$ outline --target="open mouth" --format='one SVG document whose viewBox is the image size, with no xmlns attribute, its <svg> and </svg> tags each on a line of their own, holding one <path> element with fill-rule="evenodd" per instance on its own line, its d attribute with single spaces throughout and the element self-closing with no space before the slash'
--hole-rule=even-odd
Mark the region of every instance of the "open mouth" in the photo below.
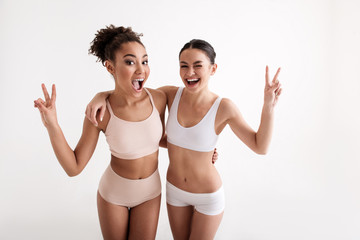
<svg viewBox="0 0 360 240">
<path fill-rule="evenodd" d="M 191 79 L 186 79 L 186 80 L 188 84 L 188 85 L 192 86 L 190 85 L 194 85 L 200 81 L 200 78 L 195 78 Z"/>
<path fill-rule="evenodd" d="M 136 79 L 132 81 L 133 88 L 137 91 L 140 91 L 142 88 L 143 87 L 143 83 L 144 79 Z"/>
</svg>

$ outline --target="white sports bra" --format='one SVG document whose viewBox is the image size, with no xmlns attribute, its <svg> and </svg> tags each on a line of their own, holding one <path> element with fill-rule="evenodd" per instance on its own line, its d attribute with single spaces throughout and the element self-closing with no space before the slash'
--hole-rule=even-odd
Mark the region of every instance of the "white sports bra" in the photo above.
<svg viewBox="0 0 360 240">
<path fill-rule="evenodd" d="M 203 152 L 209 152 L 214 150 L 218 137 L 215 131 L 215 119 L 219 105 L 221 101 L 220 97 L 217 98 L 214 103 L 206 114 L 199 123 L 194 126 L 190 127 L 184 127 L 180 125 L 177 119 L 178 108 L 180 99 L 184 88 L 179 88 L 177 92 L 171 107 L 168 118 L 166 126 L 167 136 L 167 141 L 172 144 L 176 145 L 180 147 L 196 151 Z"/>
</svg>

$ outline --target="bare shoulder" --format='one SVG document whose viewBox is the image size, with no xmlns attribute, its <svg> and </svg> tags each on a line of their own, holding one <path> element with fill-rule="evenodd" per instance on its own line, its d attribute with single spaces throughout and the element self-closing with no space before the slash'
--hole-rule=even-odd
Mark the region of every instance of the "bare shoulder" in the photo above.
<svg viewBox="0 0 360 240">
<path fill-rule="evenodd" d="M 166 106 L 167 100 L 166 94 L 162 91 L 157 89 L 153 89 L 147 88 L 147 89 L 150 93 L 151 94 L 155 104 L 159 112 L 163 112 L 164 111 Z"/>
<path fill-rule="evenodd" d="M 220 105 L 218 110 L 221 115 L 228 119 L 233 117 L 237 115 L 239 112 L 238 108 L 234 102 L 228 98 L 222 98 Z"/>
<path fill-rule="evenodd" d="M 164 92 L 158 89 L 145 88 L 150 92 L 150 93 L 155 101 L 155 99 L 158 99 L 162 100 L 166 99 L 166 96 Z"/>
<path fill-rule="evenodd" d="M 236 107 L 236 106 L 231 99 L 227 98 L 222 98 L 221 100 L 220 107 L 225 110 L 229 110 L 235 107 Z"/>
</svg>

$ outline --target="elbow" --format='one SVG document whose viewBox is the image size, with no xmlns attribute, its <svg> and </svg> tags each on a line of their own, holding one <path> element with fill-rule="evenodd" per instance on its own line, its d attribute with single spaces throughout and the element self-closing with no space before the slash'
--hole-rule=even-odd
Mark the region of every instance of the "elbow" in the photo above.
<svg viewBox="0 0 360 240">
<path fill-rule="evenodd" d="M 257 151 L 256 153 L 259 155 L 266 155 L 267 153 L 267 151 Z"/>
<path fill-rule="evenodd" d="M 67 175 L 70 177 L 74 177 L 80 174 L 80 172 L 78 171 L 66 171 Z"/>
<path fill-rule="evenodd" d="M 259 155 L 266 155 L 268 153 L 269 145 L 270 144 L 262 143 L 258 142 L 256 138 L 255 143 L 255 145 L 253 149 L 254 152 Z"/>
<path fill-rule="evenodd" d="M 163 148 L 167 148 L 167 136 L 165 133 L 164 135 L 160 141 L 159 144 L 159 146 Z"/>
<path fill-rule="evenodd" d="M 266 148 L 257 148 L 259 149 L 255 149 L 254 152 L 259 155 L 266 155 L 268 153 L 268 149 Z"/>
<path fill-rule="evenodd" d="M 159 144 L 160 147 L 168 149 L 167 148 L 167 142 L 163 142 Z"/>
<path fill-rule="evenodd" d="M 260 140 L 257 136 L 256 134 L 255 136 L 255 142 L 253 149 L 254 152 L 259 155 L 266 155 L 268 152 L 269 146 L 269 142 L 267 141 L 260 141 Z"/>
<path fill-rule="evenodd" d="M 79 174 L 75 174 L 70 173 L 66 174 L 70 177 L 74 177 L 78 175 Z"/>
</svg>

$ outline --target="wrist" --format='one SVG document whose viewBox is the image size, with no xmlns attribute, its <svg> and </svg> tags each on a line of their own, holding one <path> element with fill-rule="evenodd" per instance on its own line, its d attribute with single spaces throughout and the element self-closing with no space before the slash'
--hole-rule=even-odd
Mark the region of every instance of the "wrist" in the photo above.
<svg viewBox="0 0 360 240">
<path fill-rule="evenodd" d="M 273 113 L 274 109 L 275 109 L 273 104 L 264 102 L 263 108 L 263 112 L 272 113 Z"/>
<path fill-rule="evenodd" d="M 60 126 L 57 121 L 56 122 L 47 124 L 46 127 L 48 131 L 48 132 L 52 131 L 56 131 L 61 128 L 60 127 Z"/>
</svg>

